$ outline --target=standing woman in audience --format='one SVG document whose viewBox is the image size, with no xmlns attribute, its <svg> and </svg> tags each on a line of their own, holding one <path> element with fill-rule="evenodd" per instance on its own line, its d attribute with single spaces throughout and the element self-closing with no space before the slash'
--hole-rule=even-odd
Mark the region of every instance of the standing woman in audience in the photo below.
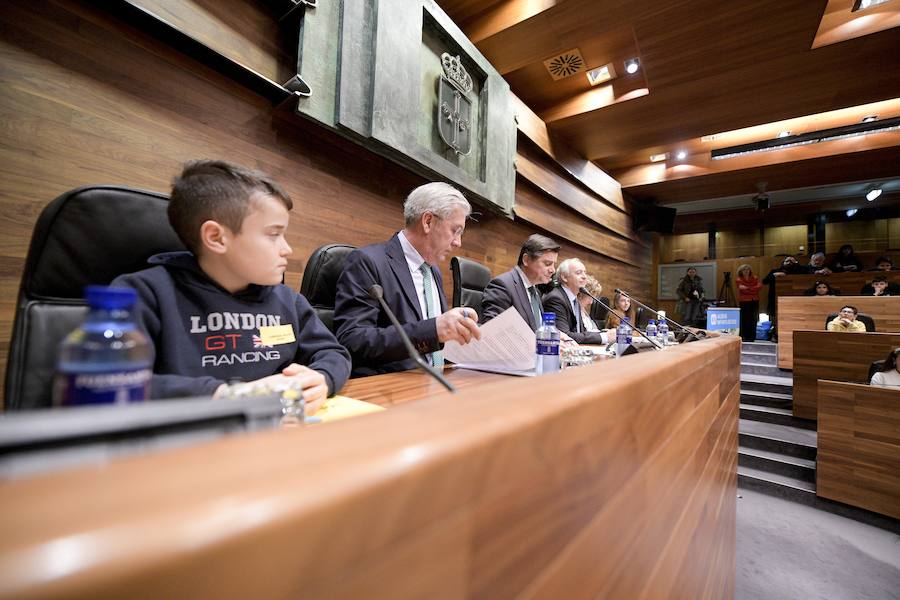
<svg viewBox="0 0 900 600">
<path fill-rule="evenodd" d="M 629 297 L 617 291 L 614 297 L 613 308 L 618 312 L 629 318 L 632 328 L 636 323 L 636 311 Z M 605 329 L 616 329 L 620 323 L 620 318 L 609 311 L 605 325 Z"/>
<path fill-rule="evenodd" d="M 697 273 L 696 267 L 688 267 L 686 274 L 678 286 L 677 292 L 679 300 L 682 305 L 682 321 L 685 325 L 701 328 L 705 326 L 705 319 L 703 309 L 703 303 L 705 292 L 703 286 L 702 279 Z"/>
<path fill-rule="evenodd" d="M 894 349 L 890 352 L 885 360 L 882 370 L 873 375 L 870 383 L 874 386 L 879 386 L 900 387 L 900 361 L 897 360 L 900 355 L 900 347 Z"/>
<path fill-rule="evenodd" d="M 743 341 L 748 342 L 755 341 L 756 333 L 756 325 L 759 314 L 759 292 L 762 286 L 758 278 L 753 273 L 749 264 L 741 264 L 737 272 L 737 283 L 739 294 L 740 318 L 740 334 Z"/>
</svg>

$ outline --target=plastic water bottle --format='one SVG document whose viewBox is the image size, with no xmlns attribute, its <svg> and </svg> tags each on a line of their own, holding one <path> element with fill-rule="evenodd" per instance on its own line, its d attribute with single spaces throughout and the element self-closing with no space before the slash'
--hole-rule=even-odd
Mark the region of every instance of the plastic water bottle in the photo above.
<svg viewBox="0 0 900 600">
<path fill-rule="evenodd" d="M 668 336 L 669 330 L 667 322 L 663 317 L 659 322 L 657 329 L 658 331 L 658 340 L 661 346 L 665 347 L 668 343 Z"/>
<path fill-rule="evenodd" d="M 658 334 L 656 323 L 654 319 L 650 319 L 646 327 L 645 334 L 649 340 L 656 342 Z"/>
<path fill-rule="evenodd" d="M 536 359 L 535 368 L 538 375 L 560 371 L 560 333 L 555 324 L 555 313 L 550 312 L 546 312 L 542 314 L 542 326 L 536 331 Z"/>
<path fill-rule="evenodd" d="M 153 358 L 152 346 L 133 321 L 131 311 L 136 300 L 136 291 L 129 288 L 114 288 L 99 286 L 88 286 L 85 291 L 89 311 L 82 325 L 70 333 L 61 343 L 54 387 L 54 406 L 94 404 L 120 404 L 148 400 Z"/>
<path fill-rule="evenodd" d="M 630 317 L 624 316 L 622 320 L 624 327 L 625 325 L 626 339 L 626 343 L 630 346 L 633 342 L 633 331 L 632 327 L 630 323 Z"/>
<path fill-rule="evenodd" d="M 628 346 L 626 325 L 624 320 L 619 323 L 616 329 L 616 355 L 617 357 L 622 355 Z"/>
</svg>

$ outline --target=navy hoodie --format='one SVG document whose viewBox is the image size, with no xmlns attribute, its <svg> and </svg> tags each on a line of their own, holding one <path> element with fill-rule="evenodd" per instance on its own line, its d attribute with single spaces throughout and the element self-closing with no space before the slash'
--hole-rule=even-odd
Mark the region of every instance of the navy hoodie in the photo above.
<svg viewBox="0 0 900 600">
<path fill-rule="evenodd" d="M 142 271 L 117 277 L 111 286 L 134 288 L 139 296 L 134 315 L 139 327 L 147 334 L 155 349 L 154 374 L 151 385 L 151 397 L 155 399 L 210 395 L 223 383 L 236 380 L 251 381 L 277 373 L 294 361 L 322 373 L 325 377 L 330 395 L 341 389 L 349 376 L 351 366 L 349 354 L 319 319 L 305 298 L 285 285 L 265 286 L 251 285 L 243 292 L 231 294 L 209 278 L 190 252 L 172 252 L 153 256 L 148 261 L 155 266 Z M 259 336 L 259 326 L 291 325 L 296 341 L 272 346 L 263 346 Z"/>
</svg>

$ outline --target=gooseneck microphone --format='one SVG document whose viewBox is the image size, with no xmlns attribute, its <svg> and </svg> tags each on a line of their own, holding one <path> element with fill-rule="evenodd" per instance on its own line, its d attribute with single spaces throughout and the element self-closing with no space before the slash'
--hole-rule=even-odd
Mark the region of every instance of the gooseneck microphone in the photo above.
<svg viewBox="0 0 900 600">
<path fill-rule="evenodd" d="M 441 373 L 427 362 L 415 348 L 405 331 L 397 319 L 395 315 L 383 298 L 383 289 L 379 284 L 374 284 L 367 289 L 370 297 L 378 301 L 400 336 L 403 343 L 406 348 L 410 358 L 423 370 L 433 377 L 451 392 L 455 393 L 456 389 Z"/>
<path fill-rule="evenodd" d="M 666 316 L 662 317 L 668 322 L 678 328 L 686 336 L 680 341 L 685 341 L 687 336 L 692 336 L 695 340 L 700 341 L 702 337 Z M 644 304 L 634 297 L 625 291 L 615 287 L 614 292 L 627 297 L 642 307 L 659 316 L 659 312 Z M 705 338 L 705 333 L 703 335 Z"/>
<path fill-rule="evenodd" d="M 621 320 L 626 317 L 614 309 L 598 298 L 589 293 L 585 287 L 580 287 L 579 292 L 591 298 L 617 317 Z M 633 330 L 649 341 L 654 348 L 658 350 L 662 350 L 662 348 L 657 341 L 650 338 L 642 331 L 638 328 L 636 322 Z"/>
</svg>

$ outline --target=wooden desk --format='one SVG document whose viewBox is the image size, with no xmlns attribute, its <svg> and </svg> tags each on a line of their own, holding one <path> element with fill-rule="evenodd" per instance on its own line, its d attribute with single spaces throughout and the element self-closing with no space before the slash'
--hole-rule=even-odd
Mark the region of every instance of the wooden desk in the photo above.
<svg viewBox="0 0 900 600">
<path fill-rule="evenodd" d="M 795 297 L 787 296 L 778 298 L 778 367 L 784 369 L 793 369 L 793 330 L 814 330 L 825 331 L 825 320 L 830 313 L 838 313 L 841 307 L 848 304 L 856 307 L 861 312 L 869 315 L 874 319 L 877 332 L 900 332 L 900 296 L 882 297 L 840 296 L 812 297 Z"/>
<path fill-rule="evenodd" d="M 332 423 L 236 436 L 198 446 L 0 485 L 0 597 L 108 597 L 509 598 L 516 597 L 571 598 L 732 598 L 734 589 L 736 486 L 740 344 L 737 338 L 721 337 L 536 378 L 509 378 L 478 374 L 450 374 L 467 381 L 455 397 L 439 391 L 425 399 L 399 403 L 414 379 L 434 391 L 417 373 L 359 380 L 346 390 L 360 397 L 383 397 L 395 404 L 386 411 Z"/>
<path fill-rule="evenodd" d="M 818 390 L 818 422 L 816 484 L 816 495 L 856 506 L 900 519 L 900 389 L 820 380 Z"/>
<path fill-rule="evenodd" d="M 833 287 L 838 288 L 843 296 L 853 296 L 858 295 L 863 286 L 871 281 L 875 276 L 882 275 L 887 276 L 889 283 L 900 284 L 900 271 L 865 271 L 859 272 L 835 273 L 827 276 L 821 275 L 789 275 L 776 279 L 776 296 L 803 296 L 805 292 L 814 286 L 816 281 L 822 280 L 826 281 Z"/>
<path fill-rule="evenodd" d="M 425 398 L 442 397 L 452 398 L 452 394 L 432 377 L 420 371 L 403 372 L 351 379 L 340 392 L 343 395 L 387 407 Z M 509 376 L 447 367 L 442 374 L 456 387 L 458 392 L 486 383 L 509 380 Z"/>
<path fill-rule="evenodd" d="M 900 347 L 900 333 L 853 333 L 818 331 L 793 331 L 793 416 L 809 419 L 817 419 L 817 385 L 819 379 L 860 383 L 868 383 L 868 371 L 872 361 L 884 359 L 893 348 Z"/>
</svg>

